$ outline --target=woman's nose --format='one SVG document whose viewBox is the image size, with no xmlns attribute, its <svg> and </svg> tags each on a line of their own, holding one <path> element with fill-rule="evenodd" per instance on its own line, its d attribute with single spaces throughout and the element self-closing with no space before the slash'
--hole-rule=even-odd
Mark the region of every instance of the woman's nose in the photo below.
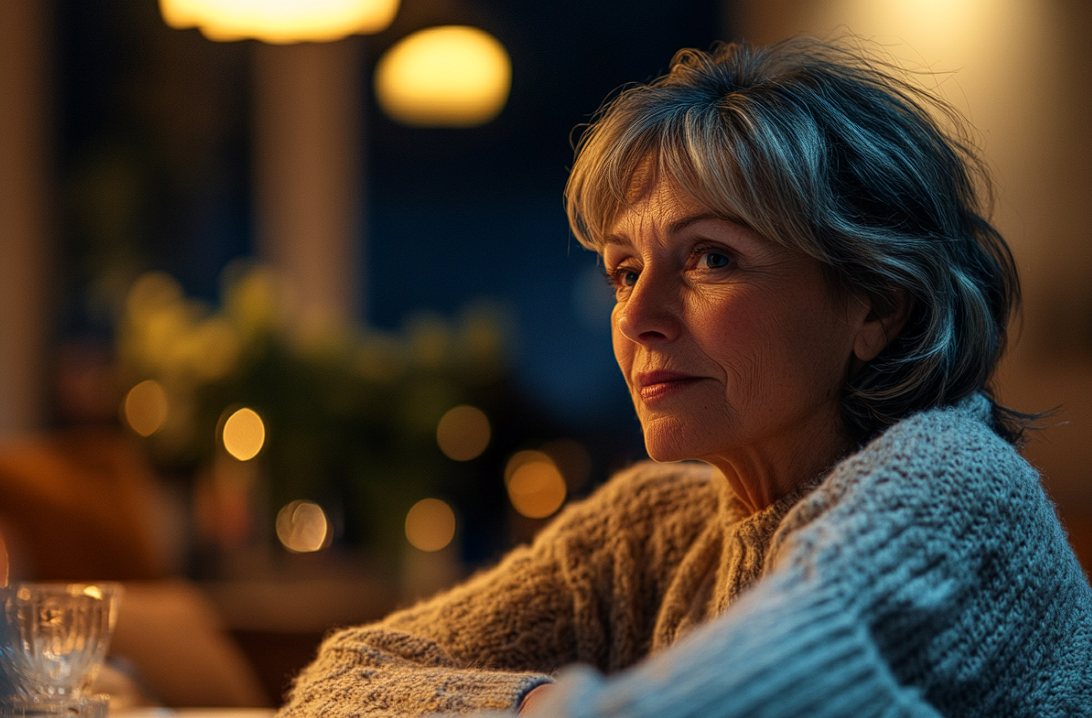
<svg viewBox="0 0 1092 718">
<path fill-rule="evenodd" d="M 614 319 L 618 329 L 625 337 L 636 343 L 647 344 L 670 341 L 679 335 L 681 327 L 678 305 L 678 293 L 666 280 L 644 273 L 638 278 L 627 299 L 616 307 Z"/>
</svg>

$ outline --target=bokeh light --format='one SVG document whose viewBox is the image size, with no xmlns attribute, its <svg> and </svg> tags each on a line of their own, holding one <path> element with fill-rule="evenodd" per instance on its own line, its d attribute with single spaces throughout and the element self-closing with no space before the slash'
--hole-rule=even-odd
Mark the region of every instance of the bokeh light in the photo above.
<svg viewBox="0 0 1092 718">
<path fill-rule="evenodd" d="M 150 379 L 141 382 L 130 389 L 123 402 L 122 409 L 123 416 L 128 425 L 138 434 L 143 437 L 149 437 L 161 428 L 167 419 L 169 405 L 166 392 L 162 385 Z"/>
<path fill-rule="evenodd" d="M 426 498 L 416 503 L 407 514 L 405 522 L 405 532 L 407 540 L 417 549 L 428 552 L 438 551 L 449 545 L 455 534 L 456 522 L 453 510 L 446 502 L 435 498 Z"/>
<path fill-rule="evenodd" d="M 529 518 L 545 518 L 556 512 L 563 504 L 567 495 L 567 488 L 564 478 L 551 458 L 543 452 L 535 451 L 522 451 L 515 454 L 508 462 L 505 472 L 505 480 L 510 501 L 518 513 Z"/>
<path fill-rule="evenodd" d="M 553 459 L 546 453 L 542 451 L 530 450 L 524 450 L 515 453 L 509 459 L 505 467 L 504 478 L 506 486 L 510 482 L 513 475 L 521 466 L 527 463 L 538 462 L 553 463 Z"/>
<path fill-rule="evenodd" d="M 323 509 L 316 503 L 304 500 L 296 500 L 282 507 L 278 513 L 275 525 L 278 538 L 284 547 L 294 553 L 315 552 L 327 547 L 332 539 L 329 522 Z"/>
<path fill-rule="evenodd" d="M 485 413 L 476 407 L 467 405 L 459 405 L 447 411 L 439 421 L 436 434 L 439 447 L 444 454 L 455 461 L 469 461 L 481 455 L 488 446 L 491 436 L 491 428 L 489 420 Z"/>
<path fill-rule="evenodd" d="M 223 445 L 229 454 L 240 461 L 247 461 L 255 457 L 261 450 L 265 442 L 266 432 L 264 423 L 259 415 L 253 409 L 243 407 L 230 414 L 223 425 L 222 436 Z"/>
<path fill-rule="evenodd" d="M 142 274 L 134 282 L 130 288 L 125 301 L 128 315 L 139 319 L 162 311 L 167 308 L 176 306 L 182 302 L 184 297 L 182 288 L 178 281 L 168 274 L 160 271 L 150 271 Z"/>
<path fill-rule="evenodd" d="M 511 83 L 511 64 L 507 51 L 497 39 L 480 29 L 467 26 L 442 26 L 420 30 L 401 40 L 381 57 L 375 70 L 375 92 L 380 105 L 390 117 L 407 125 L 429 127 L 470 127 L 484 124 L 498 115 L 506 103 Z"/>
</svg>

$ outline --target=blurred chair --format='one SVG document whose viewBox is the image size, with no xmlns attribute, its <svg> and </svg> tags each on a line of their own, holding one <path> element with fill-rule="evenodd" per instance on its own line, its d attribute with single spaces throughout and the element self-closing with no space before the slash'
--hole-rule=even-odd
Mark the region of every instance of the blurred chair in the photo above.
<svg viewBox="0 0 1092 718">
<path fill-rule="evenodd" d="M 171 562 L 155 528 L 155 479 L 134 448 L 117 432 L 104 429 L 83 429 L 67 433 L 26 438 L 0 443 L 0 524 L 7 539 L 13 577 L 31 580 L 146 580 L 169 576 Z"/>
<path fill-rule="evenodd" d="M 194 585 L 172 575 L 173 564 L 160 525 L 163 516 L 157 494 L 156 478 L 134 446 L 117 429 L 83 428 L 74 431 L 0 442 L 0 532 L 7 541 L 13 580 L 54 581 L 118 580 L 126 586 L 111 654 L 126 658 L 137 673 L 137 683 L 151 700 L 173 707 L 208 706 L 269 706 L 270 700 L 261 687 L 253 669 L 206 596 Z"/>
</svg>

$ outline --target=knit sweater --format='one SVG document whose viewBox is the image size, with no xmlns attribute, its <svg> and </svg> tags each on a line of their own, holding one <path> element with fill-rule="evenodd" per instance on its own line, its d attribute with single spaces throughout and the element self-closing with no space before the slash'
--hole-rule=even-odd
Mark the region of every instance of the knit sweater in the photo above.
<svg viewBox="0 0 1092 718">
<path fill-rule="evenodd" d="M 558 681 L 533 715 L 727 718 L 731 716 L 1092 716 L 1092 593 L 1034 470 L 988 427 L 989 402 L 978 395 L 955 407 L 925 411 L 896 424 L 818 479 L 751 515 L 723 478 L 704 465 L 642 463 L 615 477 L 590 498 L 566 509 L 538 538 L 464 584 L 375 624 L 341 630 L 326 639 L 316 660 L 298 678 L 280 718 L 461 714 L 493 709 L 514 710 L 528 691 L 542 682 Z"/>
</svg>

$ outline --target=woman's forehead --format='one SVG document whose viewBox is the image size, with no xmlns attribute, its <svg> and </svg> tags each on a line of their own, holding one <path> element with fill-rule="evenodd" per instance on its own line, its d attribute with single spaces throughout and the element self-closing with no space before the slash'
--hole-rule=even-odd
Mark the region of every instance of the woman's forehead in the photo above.
<svg viewBox="0 0 1092 718">
<path fill-rule="evenodd" d="M 612 230 L 626 223 L 654 221 L 665 218 L 674 218 L 686 215 L 699 215 L 711 216 L 715 214 L 696 199 L 681 188 L 678 183 L 668 178 L 662 178 L 652 183 L 646 183 L 639 193 L 635 191 L 627 200 L 626 204 L 619 207 L 615 214 Z"/>
<path fill-rule="evenodd" d="M 670 215 L 673 219 L 684 220 L 695 218 L 713 218 L 726 220 L 755 231 L 740 214 L 729 207 L 721 206 L 711 198 L 703 198 L 688 190 L 673 176 L 661 170 L 654 170 L 645 168 L 642 174 L 634 176 L 628 186 L 627 195 L 624 200 L 616 201 L 603 216 L 604 241 L 624 223 L 653 220 Z"/>
</svg>

